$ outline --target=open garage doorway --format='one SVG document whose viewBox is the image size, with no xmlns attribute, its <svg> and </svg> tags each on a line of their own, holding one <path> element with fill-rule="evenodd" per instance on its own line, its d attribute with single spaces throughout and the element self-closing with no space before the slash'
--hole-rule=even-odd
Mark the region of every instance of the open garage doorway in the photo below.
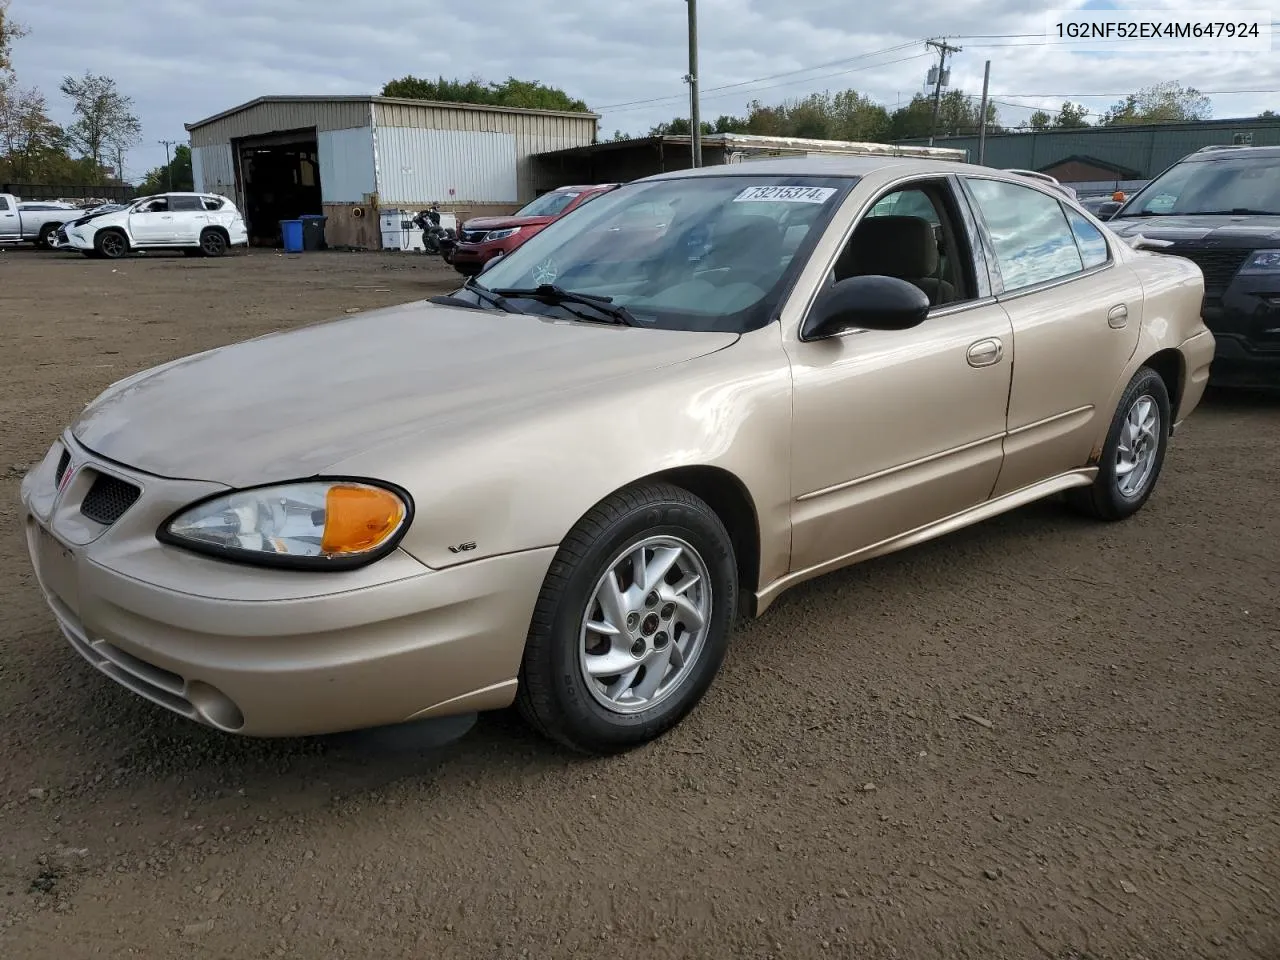
<svg viewBox="0 0 1280 960">
<path fill-rule="evenodd" d="M 323 214 L 316 133 L 313 128 L 239 140 L 236 144 L 244 199 L 244 212 L 251 244 L 258 246 L 279 246 L 281 241 L 280 220 L 298 219 L 302 214 Z"/>
</svg>

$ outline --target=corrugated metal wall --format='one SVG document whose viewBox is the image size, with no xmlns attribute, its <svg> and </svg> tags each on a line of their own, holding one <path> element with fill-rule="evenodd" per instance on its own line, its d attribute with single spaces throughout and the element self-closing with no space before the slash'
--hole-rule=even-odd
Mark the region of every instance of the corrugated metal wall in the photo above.
<svg viewBox="0 0 1280 960">
<path fill-rule="evenodd" d="M 394 128 L 498 134 L 505 134 L 514 137 L 514 164 L 516 179 L 516 196 L 514 201 L 473 197 L 475 202 L 526 202 L 535 196 L 534 155 L 568 147 L 588 145 L 595 141 L 597 122 L 594 116 L 475 109 L 395 100 L 378 100 L 373 103 L 377 132 L 379 177 L 385 177 L 388 167 L 384 164 L 382 146 L 385 134 Z M 396 202 L 424 203 L 436 200 L 443 202 L 451 198 L 434 195 L 396 197 Z M 388 185 L 380 179 L 380 197 L 385 194 Z M 422 167 L 419 159 L 414 168 Z M 408 140 L 398 142 L 407 146 Z"/>
<path fill-rule="evenodd" d="M 192 148 L 192 164 L 195 190 L 219 194 L 238 201 L 236 196 L 234 162 L 230 144 L 225 143 Z"/>
<path fill-rule="evenodd" d="M 518 203 L 519 198 L 517 180 L 517 137 L 510 133 L 422 129 L 407 127 L 379 127 L 376 134 L 379 203 L 420 205 L 435 201 L 450 204 Z"/>
<path fill-rule="evenodd" d="M 1181 158 L 1205 146 L 1232 143 L 1233 134 L 1251 134 L 1253 146 L 1280 145 L 1280 122 L 1242 121 L 1236 124 L 1212 122 L 1164 127 L 1114 127 L 989 136 L 986 141 L 985 164 L 997 168 L 1041 169 L 1075 155 L 1094 158 L 1135 170 L 1140 177 L 1152 177 Z M 978 137 L 948 138 L 937 139 L 936 145 L 967 149 L 973 163 L 978 161 Z M 924 138 L 902 142 L 914 144 L 928 143 Z"/>
<path fill-rule="evenodd" d="M 190 135 L 192 148 L 229 142 L 233 139 L 311 127 L 321 130 L 334 130 L 368 126 L 370 122 L 370 104 L 367 98 L 349 100 L 333 99 L 269 101 L 259 103 L 191 131 Z"/>
<path fill-rule="evenodd" d="M 317 145 L 322 199 L 323 203 L 360 203 L 377 189 L 373 136 L 371 127 L 340 130 L 320 131 L 317 136 Z"/>
</svg>

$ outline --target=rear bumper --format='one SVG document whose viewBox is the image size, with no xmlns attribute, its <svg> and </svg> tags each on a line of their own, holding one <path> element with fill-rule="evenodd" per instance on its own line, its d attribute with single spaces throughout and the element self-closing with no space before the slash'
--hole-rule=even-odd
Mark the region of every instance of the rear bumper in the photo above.
<svg viewBox="0 0 1280 960">
<path fill-rule="evenodd" d="M 1246 388 L 1280 388 L 1280 351 L 1270 350 L 1264 352 L 1246 338 L 1219 333 L 1210 381 L 1215 386 Z"/>
</svg>

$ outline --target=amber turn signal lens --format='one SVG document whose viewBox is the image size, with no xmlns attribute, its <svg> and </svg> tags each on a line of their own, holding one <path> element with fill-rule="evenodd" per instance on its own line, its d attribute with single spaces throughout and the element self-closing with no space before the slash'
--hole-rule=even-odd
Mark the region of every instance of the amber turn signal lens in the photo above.
<svg viewBox="0 0 1280 960">
<path fill-rule="evenodd" d="M 324 530 L 321 549 L 330 556 L 365 553 L 381 545 L 398 530 L 406 515 L 405 506 L 398 497 L 388 491 L 369 486 L 333 485 L 327 492 Z"/>
</svg>

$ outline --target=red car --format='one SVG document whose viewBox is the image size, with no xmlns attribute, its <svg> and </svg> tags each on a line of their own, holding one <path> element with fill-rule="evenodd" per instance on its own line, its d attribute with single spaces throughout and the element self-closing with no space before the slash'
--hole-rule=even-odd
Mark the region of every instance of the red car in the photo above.
<svg viewBox="0 0 1280 960">
<path fill-rule="evenodd" d="M 475 276 L 491 259 L 510 252 L 551 223 L 571 212 L 592 199 L 617 188 L 620 184 L 613 183 L 585 186 L 566 186 L 543 194 L 510 216 L 473 218 L 462 224 L 451 261 L 456 270 L 465 276 Z"/>
</svg>

